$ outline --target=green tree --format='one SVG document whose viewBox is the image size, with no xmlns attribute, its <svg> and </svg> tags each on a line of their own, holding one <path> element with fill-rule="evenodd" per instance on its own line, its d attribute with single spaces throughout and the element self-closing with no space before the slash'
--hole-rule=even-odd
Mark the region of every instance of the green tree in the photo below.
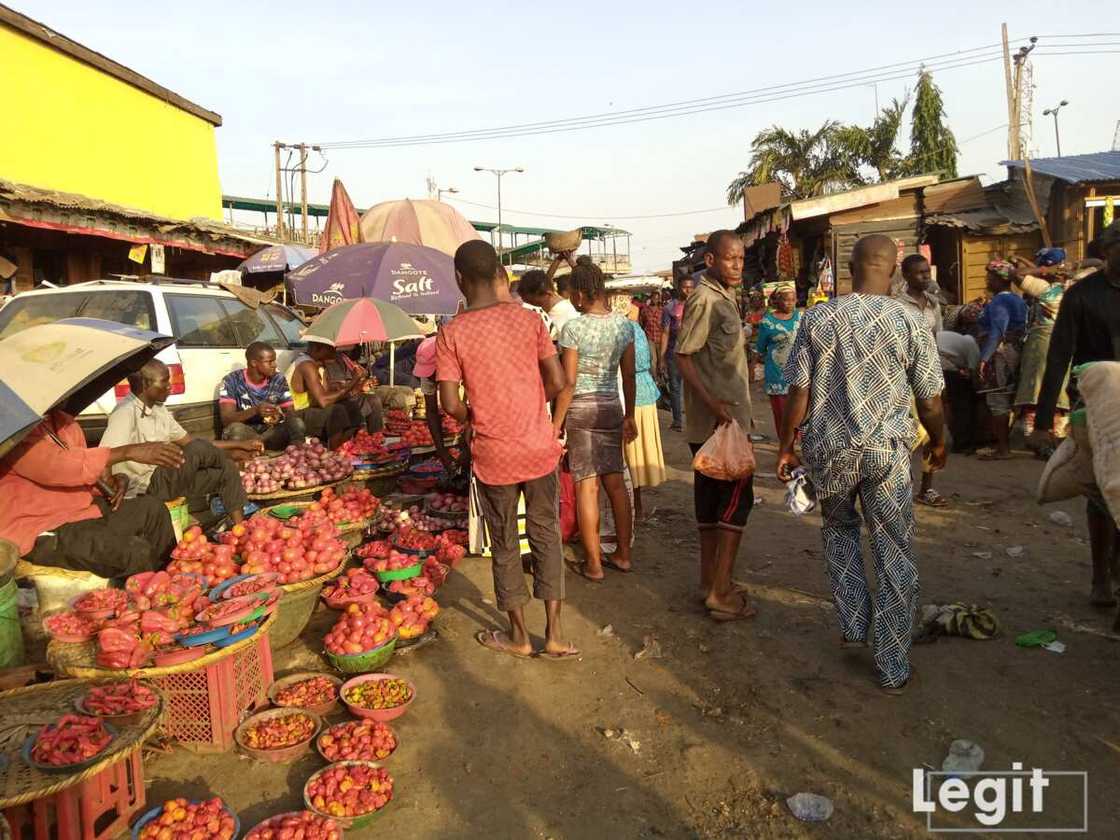
<svg viewBox="0 0 1120 840">
<path fill-rule="evenodd" d="M 924 70 L 920 73 L 915 95 L 915 102 L 911 119 L 911 150 L 906 162 L 905 171 L 909 174 L 936 172 L 951 178 L 957 177 L 957 157 L 959 149 L 953 133 L 948 126 L 940 89 L 934 83 L 930 72 Z"/>
<path fill-rule="evenodd" d="M 791 199 L 802 199 L 849 188 L 864 182 L 858 171 L 858 157 L 846 144 L 851 140 L 843 132 L 840 123 L 827 121 L 815 131 L 791 132 L 778 126 L 763 130 L 753 139 L 749 168 L 741 173 L 727 186 L 728 204 L 734 205 L 740 203 L 744 187 L 776 181 L 782 185 L 783 195 Z"/>
</svg>

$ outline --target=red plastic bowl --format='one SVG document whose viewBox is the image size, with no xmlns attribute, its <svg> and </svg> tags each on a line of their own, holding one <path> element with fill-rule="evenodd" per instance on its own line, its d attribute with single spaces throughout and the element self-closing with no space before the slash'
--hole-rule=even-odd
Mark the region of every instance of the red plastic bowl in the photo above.
<svg viewBox="0 0 1120 840">
<path fill-rule="evenodd" d="M 275 763 L 286 763 L 294 760 L 309 752 L 313 744 L 322 730 L 322 720 L 316 713 L 307 710 L 284 707 L 266 710 L 251 716 L 238 726 L 234 734 L 236 745 L 244 754 L 263 761 Z M 266 750 L 251 748 L 244 744 L 244 735 L 252 725 L 272 718 L 283 717 L 295 714 L 301 714 L 310 717 L 315 725 L 309 737 L 297 744 L 277 749 Z"/>
<path fill-rule="evenodd" d="M 357 676 L 345 682 L 340 690 L 340 697 L 350 712 L 356 716 L 384 722 L 389 722 L 404 715 L 416 698 L 416 687 L 409 679 L 386 673 L 371 673 Z M 411 690 L 410 699 L 401 705 L 388 709 L 377 710 L 364 708 L 350 703 L 346 700 L 345 695 L 348 689 L 366 682 L 385 680 L 388 679 L 402 679 L 408 684 Z"/>
</svg>

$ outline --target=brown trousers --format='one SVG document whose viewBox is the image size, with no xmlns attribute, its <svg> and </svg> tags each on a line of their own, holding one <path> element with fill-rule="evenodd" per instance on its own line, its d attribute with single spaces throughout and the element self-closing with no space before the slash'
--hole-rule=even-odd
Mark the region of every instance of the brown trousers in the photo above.
<svg viewBox="0 0 1120 840">
<path fill-rule="evenodd" d="M 530 546 L 534 597 L 541 600 L 560 600 L 564 599 L 563 552 L 559 520 L 559 481 L 557 471 L 536 479 L 512 485 L 488 485 L 478 480 L 477 489 L 490 544 L 497 609 L 507 612 L 521 608 L 530 600 L 524 577 L 517 520 L 519 498 L 524 493 L 525 501 L 526 535 Z"/>
</svg>

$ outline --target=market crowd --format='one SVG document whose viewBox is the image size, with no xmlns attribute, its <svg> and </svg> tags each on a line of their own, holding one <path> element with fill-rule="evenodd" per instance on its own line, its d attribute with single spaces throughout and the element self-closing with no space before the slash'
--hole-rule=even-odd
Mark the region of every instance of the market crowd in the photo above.
<svg viewBox="0 0 1120 840">
<path fill-rule="evenodd" d="M 1093 242 L 1093 259 L 1070 267 L 1061 248 L 1042 249 L 1033 260 L 994 260 L 987 266 L 988 296 L 961 306 L 944 305 L 926 259 L 914 254 L 899 263 L 895 241 L 877 234 L 860 239 L 851 253 L 852 291 L 799 310 L 792 282 L 743 290 L 744 246 L 737 234 L 723 229 L 708 235 L 702 270 L 678 277 L 671 290 L 637 299 L 609 291 L 606 276 L 588 259 L 562 253 L 546 271 L 527 271 L 513 286 L 492 245 L 468 241 L 454 254 L 455 275 L 466 305 L 402 358 L 402 369 L 420 386 L 438 455 L 449 472 L 468 469 L 471 500 L 492 564 L 497 606 L 509 616 L 509 629 L 479 631 L 476 641 L 501 655 L 569 659 L 580 655 L 560 627 L 568 572 L 590 586 L 635 570 L 634 532 L 653 512 L 650 491 L 666 480 L 658 405 L 669 412 L 669 434 L 682 434 L 695 455 L 721 430 L 747 447 L 761 438 L 751 400 L 752 383 L 759 379 L 779 438 L 778 478 L 808 480 L 820 506 L 822 536 L 843 647 L 872 647 L 880 685 L 888 693 L 902 692 L 913 678 L 909 655 L 920 581 L 914 551 L 914 504 L 948 505 L 933 484 L 950 448 L 988 459 L 1010 458 L 1013 417 L 1037 453 L 1047 457 L 1079 415 L 1075 371 L 1089 361 L 1120 360 L 1120 223 L 1114 223 Z M 235 523 L 248 506 L 236 463 L 313 435 L 335 448 L 359 429 L 380 429 L 382 408 L 363 365 L 333 346 L 312 341 L 283 374 L 269 345 L 254 343 L 246 349 L 246 366 L 216 383 L 222 432 L 213 443 L 188 434 L 164 406 L 171 388 L 168 368 L 154 359 L 129 377 L 130 395 L 114 409 L 99 447 L 88 447 L 76 419 L 56 411 L 0 461 L 0 533 L 31 561 L 120 578 L 164 563 L 173 541 L 166 502 L 216 497 Z M 694 512 L 699 538 L 696 600 L 713 622 L 750 620 L 757 610 L 733 576 L 755 497 L 752 473 L 716 477 L 698 469 L 693 476 Z M 1115 604 L 1110 577 L 1120 543 L 1108 506 L 1089 482 L 1086 490 L 1093 562 L 1093 602 Z M 469 443 L 457 461 L 442 443 L 440 410 L 466 426 Z M 532 597 L 545 603 L 545 644 L 534 648 L 525 611 Z M 866 576 L 860 534 L 867 525 L 878 587 L 873 593 Z M 582 551 L 565 559 L 564 544 L 578 540 Z"/>
</svg>

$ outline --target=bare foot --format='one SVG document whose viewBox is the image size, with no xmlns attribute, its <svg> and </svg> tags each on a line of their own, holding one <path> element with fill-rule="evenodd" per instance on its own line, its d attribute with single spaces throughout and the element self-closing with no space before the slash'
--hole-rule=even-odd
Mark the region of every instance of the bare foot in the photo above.
<svg viewBox="0 0 1120 840">
<path fill-rule="evenodd" d="M 1093 583 L 1090 598 L 1090 605 L 1097 607 L 1113 607 L 1117 605 L 1117 601 L 1109 583 Z"/>
<path fill-rule="evenodd" d="M 531 644 L 527 641 L 520 645 L 516 644 L 506 633 L 495 630 L 484 630 L 478 632 L 475 636 L 476 641 L 483 646 L 493 651 L 510 655 L 519 658 L 529 658 L 533 652 Z"/>
</svg>

